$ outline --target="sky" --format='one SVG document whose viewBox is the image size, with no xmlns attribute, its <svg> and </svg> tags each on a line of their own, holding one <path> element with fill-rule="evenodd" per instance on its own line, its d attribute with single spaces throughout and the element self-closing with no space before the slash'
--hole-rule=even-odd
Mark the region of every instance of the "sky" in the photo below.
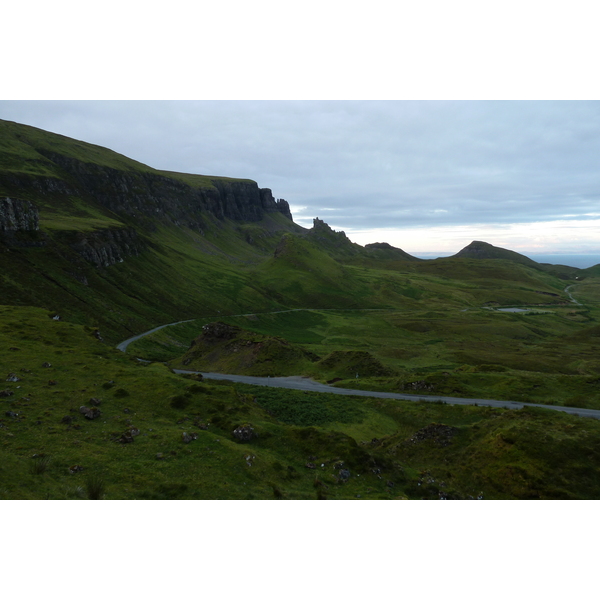
<svg viewBox="0 0 600 600">
<path fill-rule="evenodd" d="M 106 147 L 158 169 L 252 179 L 290 203 L 295 222 L 308 228 L 317 216 L 358 243 L 387 242 L 410 253 L 455 253 L 473 240 L 481 240 L 523 253 L 600 253 L 600 101 L 420 101 L 414 100 L 354 101 L 231 100 L 169 101 L 40 101 L 0 100 L 0 117 Z"/>
</svg>

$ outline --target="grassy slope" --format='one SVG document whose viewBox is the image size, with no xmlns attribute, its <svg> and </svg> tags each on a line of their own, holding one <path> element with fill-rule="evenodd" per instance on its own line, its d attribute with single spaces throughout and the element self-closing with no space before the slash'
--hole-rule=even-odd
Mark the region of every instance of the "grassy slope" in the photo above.
<svg viewBox="0 0 600 600">
<path fill-rule="evenodd" d="M 99 342 L 91 331 L 74 324 L 51 320 L 41 309 L 1 307 L 0 358 L 7 375 L 14 372 L 21 381 L 4 383 L 1 387 L 14 393 L 1 399 L 3 410 L 0 420 L 0 498 L 85 499 L 92 491 L 93 477 L 100 480 L 101 496 L 112 499 L 229 498 L 434 498 L 443 497 L 528 498 L 598 498 L 600 491 L 598 439 L 600 422 L 536 410 L 516 412 L 469 407 L 350 398 L 199 382 L 171 374 L 162 364 L 143 365 Z M 250 423 L 258 437 L 249 442 L 237 442 L 231 433 L 237 426 Z M 81 405 L 91 406 L 91 397 L 101 399 L 99 419 L 86 420 L 78 410 Z M 431 422 L 455 428 L 447 446 L 443 437 L 427 435 Z M 140 430 L 132 443 L 121 443 L 117 440 L 133 427 Z M 198 438 L 186 445 L 181 438 L 184 431 L 198 433 Z M 83 470 L 70 473 L 76 465 Z"/>
</svg>

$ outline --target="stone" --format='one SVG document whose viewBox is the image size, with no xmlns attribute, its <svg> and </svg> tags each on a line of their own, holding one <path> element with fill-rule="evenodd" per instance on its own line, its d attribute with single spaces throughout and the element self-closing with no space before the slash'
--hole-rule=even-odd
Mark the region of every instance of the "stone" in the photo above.
<svg viewBox="0 0 600 600">
<path fill-rule="evenodd" d="M 85 406 L 81 406 L 79 410 L 82 415 L 86 418 L 90 420 L 92 420 L 101 416 L 101 410 L 96 407 L 89 408 Z"/>
<path fill-rule="evenodd" d="M 83 467 L 80 465 L 73 465 L 69 467 L 69 471 L 72 475 L 73 474 L 83 471 Z"/>
<path fill-rule="evenodd" d="M 158 452 L 157 454 L 156 452 L 155 458 L 158 460 L 164 460 L 164 454 L 162 452 Z"/>
<path fill-rule="evenodd" d="M 9 373 L 9 374 L 6 380 L 8 382 L 17 382 L 22 380 L 14 373 Z"/>
<path fill-rule="evenodd" d="M 196 433 L 191 433 L 183 432 L 182 434 L 182 438 L 184 443 L 189 443 L 194 440 L 198 439 L 198 434 Z"/>
<path fill-rule="evenodd" d="M 419 443 L 428 440 L 432 440 L 437 446 L 446 447 L 452 443 L 452 439 L 458 432 L 457 428 L 441 424 L 432 423 L 416 432 L 406 443 Z"/>
<path fill-rule="evenodd" d="M 97 398 L 90 398 L 90 403 L 94 406 L 98 406 L 101 404 L 101 400 Z"/>
<path fill-rule="evenodd" d="M 124 444 L 128 443 L 132 443 L 134 440 L 133 435 L 132 437 L 128 431 L 120 436 L 117 441 L 120 443 Z"/>
<path fill-rule="evenodd" d="M 8 417 L 15 418 L 16 418 L 20 415 L 18 413 L 11 411 L 6 411 L 5 415 Z"/>
<path fill-rule="evenodd" d="M 6 390 L 0 391 L 0 397 L 8 397 L 14 394 L 15 393 L 11 390 L 7 389 Z"/>
<path fill-rule="evenodd" d="M 348 469 L 340 469 L 339 474 L 339 480 L 343 482 L 347 481 L 350 477 L 351 473 Z"/>
<path fill-rule="evenodd" d="M 238 426 L 233 432 L 233 436 L 239 441 L 244 442 L 248 442 L 252 440 L 255 436 L 254 429 L 251 425 L 247 424 L 246 425 Z"/>
<path fill-rule="evenodd" d="M 47 362 L 44 362 L 42 365 L 42 367 L 46 368 L 50 368 L 52 366 L 51 363 Z"/>
<path fill-rule="evenodd" d="M 67 424 L 71 424 L 74 418 L 68 415 L 66 416 L 65 416 L 61 419 L 61 423 Z"/>
</svg>

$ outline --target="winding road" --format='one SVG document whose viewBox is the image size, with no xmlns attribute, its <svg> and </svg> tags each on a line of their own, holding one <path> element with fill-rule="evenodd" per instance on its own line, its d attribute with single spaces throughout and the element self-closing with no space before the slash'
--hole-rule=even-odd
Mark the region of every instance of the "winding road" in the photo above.
<svg viewBox="0 0 600 600">
<path fill-rule="evenodd" d="M 600 410 L 509 401 L 502 401 L 487 399 L 465 398 L 448 397 L 444 396 L 401 394 L 388 392 L 369 391 L 336 387 L 316 382 L 310 378 L 298 376 L 286 377 L 257 377 L 229 374 L 213 373 L 174 369 L 175 374 L 193 374 L 198 373 L 208 379 L 224 380 L 255 385 L 342 395 L 353 395 L 367 397 L 415 401 L 441 402 L 454 405 L 472 405 L 511 409 L 520 409 L 526 406 L 543 408 L 585 417 L 600 419 Z M 195 320 L 191 319 L 159 326 L 143 333 L 127 339 L 117 345 L 118 350 L 125 352 L 129 344 L 151 333 L 172 325 Z M 306 309 L 289 309 L 275 312 L 291 312 Z M 236 316 L 246 316 L 257 313 L 249 313 L 245 315 L 233 315 Z"/>
<path fill-rule="evenodd" d="M 484 399 L 462 398 L 427 395 L 428 396 L 370 391 L 336 387 L 316 382 L 310 378 L 297 376 L 287 377 L 258 377 L 204 372 L 174 369 L 175 374 L 191 374 L 198 373 L 208 379 L 225 380 L 240 383 L 297 390 L 344 395 L 352 395 L 375 398 L 396 399 L 400 400 L 438 402 L 455 405 L 472 405 L 511 409 L 520 409 L 526 406 L 531 407 L 536 407 L 554 410 L 584 417 L 600 419 L 600 410 L 585 409 L 569 407 Z"/>
</svg>

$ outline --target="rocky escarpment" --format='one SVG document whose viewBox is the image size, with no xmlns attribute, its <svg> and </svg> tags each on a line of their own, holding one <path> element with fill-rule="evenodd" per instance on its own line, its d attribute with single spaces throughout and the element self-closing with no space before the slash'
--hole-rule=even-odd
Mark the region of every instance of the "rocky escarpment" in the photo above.
<svg viewBox="0 0 600 600">
<path fill-rule="evenodd" d="M 46 245 L 46 235 L 39 230 L 39 212 L 37 207 L 30 201 L 11 197 L 0 198 L 0 244 L 10 247 L 33 247 Z"/>
<path fill-rule="evenodd" d="M 137 256 L 144 247 L 134 228 L 112 228 L 86 233 L 78 233 L 75 241 L 69 245 L 86 260 L 98 267 L 107 267 L 123 261 L 129 256 Z"/>
<path fill-rule="evenodd" d="M 176 176 L 152 171 L 119 170 L 105 166 L 82 162 L 70 157 L 45 150 L 37 151 L 58 166 L 64 175 L 61 179 L 38 177 L 33 181 L 25 180 L 22 174 L 13 175 L 13 186 L 28 186 L 43 194 L 55 194 L 91 197 L 99 204 L 120 215 L 137 218 L 143 216 L 155 218 L 199 230 L 203 229 L 202 213 L 207 212 L 221 220 L 226 218 L 238 221 L 259 221 L 268 213 L 281 213 L 292 220 L 289 204 L 283 199 L 275 200 L 269 188 L 260 189 L 255 181 L 205 177 L 203 184 L 196 187 L 189 185 Z"/>
<path fill-rule="evenodd" d="M 36 206 L 30 201 L 7 197 L 0 200 L 0 232 L 33 231 L 39 230 L 39 212 Z"/>
<path fill-rule="evenodd" d="M 363 253 L 363 248 L 352 242 L 346 235 L 344 231 L 334 231 L 326 222 L 316 217 L 313 221 L 313 228 L 307 232 L 306 237 L 321 248 L 324 249 L 337 258 L 346 258 L 355 256 Z"/>
</svg>

